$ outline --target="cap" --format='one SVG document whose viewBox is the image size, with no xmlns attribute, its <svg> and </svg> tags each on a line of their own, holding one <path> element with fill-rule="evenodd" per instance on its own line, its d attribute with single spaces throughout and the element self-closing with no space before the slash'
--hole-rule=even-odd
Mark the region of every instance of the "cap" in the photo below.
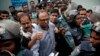
<svg viewBox="0 0 100 56">
<path fill-rule="evenodd" d="M 18 37 L 20 37 L 20 25 L 13 21 L 9 20 L 2 20 L 4 21 L 0 21 L 0 40 L 5 40 L 12 39 Z"/>
<path fill-rule="evenodd" d="M 100 22 L 96 22 L 96 24 L 95 22 L 92 28 L 92 30 L 94 30 L 96 32 L 100 33 Z"/>
</svg>

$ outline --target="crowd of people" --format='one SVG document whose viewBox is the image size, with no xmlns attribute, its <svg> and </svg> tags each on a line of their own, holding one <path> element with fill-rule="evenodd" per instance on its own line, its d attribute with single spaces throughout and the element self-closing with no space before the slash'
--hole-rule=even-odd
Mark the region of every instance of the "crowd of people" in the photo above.
<svg viewBox="0 0 100 56">
<path fill-rule="evenodd" d="M 36 5 L 34 1 L 30 1 L 30 8 L 29 8 L 28 4 L 22 4 L 22 9 L 18 10 L 13 6 L 9 6 L 9 12 L 5 10 L 0 10 L 0 56 L 100 56 L 100 13 L 96 12 L 95 13 L 92 9 L 88 9 L 88 10 L 81 5 L 79 5 L 75 8 L 73 9 L 72 10 L 73 6 L 71 6 L 71 1 L 63 0 L 62 1 L 46 2 L 41 2 L 37 4 Z"/>
</svg>

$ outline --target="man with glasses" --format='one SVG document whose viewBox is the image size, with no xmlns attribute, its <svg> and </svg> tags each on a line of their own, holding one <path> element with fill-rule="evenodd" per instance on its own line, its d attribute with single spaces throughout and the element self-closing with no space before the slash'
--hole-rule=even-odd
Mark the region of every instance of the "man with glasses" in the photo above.
<svg viewBox="0 0 100 56">
<path fill-rule="evenodd" d="M 49 56 L 49 54 L 55 51 L 55 42 L 54 31 L 52 27 L 49 23 L 49 17 L 47 12 L 43 10 L 39 12 L 37 16 L 38 20 L 38 26 L 36 28 L 37 30 L 43 33 L 43 37 L 42 38 L 37 44 L 37 45 L 39 56 Z"/>
</svg>

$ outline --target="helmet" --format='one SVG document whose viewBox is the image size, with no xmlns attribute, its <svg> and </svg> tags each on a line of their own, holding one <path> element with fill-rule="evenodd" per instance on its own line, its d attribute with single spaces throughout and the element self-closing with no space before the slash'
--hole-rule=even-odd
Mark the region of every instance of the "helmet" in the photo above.
<svg viewBox="0 0 100 56">
<path fill-rule="evenodd" d="M 92 30 L 94 30 L 96 32 L 100 33 L 100 22 L 96 22 L 96 24 L 95 22 L 92 28 Z"/>
<path fill-rule="evenodd" d="M 2 20 L 4 21 L 0 21 L 0 40 L 7 40 L 12 39 L 18 37 L 20 37 L 20 28 L 19 24 L 16 23 L 16 22 L 9 20 Z"/>
<path fill-rule="evenodd" d="M 14 54 L 7 50 L 4 50 L 0 52 L 0 56 L 16 56 Z"/>
<path fill-rule="evenodd" d="M 11 33 L 4 28 L 5 27 L 0 26 L 0 40 L 2 40 L 13 39 L 13 38 L 12 34 L 9 34 Z"/>
</svg>

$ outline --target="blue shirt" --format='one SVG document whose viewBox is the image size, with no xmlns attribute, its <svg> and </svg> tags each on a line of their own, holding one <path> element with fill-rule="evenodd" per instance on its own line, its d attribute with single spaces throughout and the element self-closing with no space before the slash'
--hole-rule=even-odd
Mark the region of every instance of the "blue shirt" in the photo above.
<svg viewBox="0 0 100 56">
<path fill-rule="evenodd" d="M 48 56 L 50 53 L 55 51 L 55 42 L 54 31 L 52 27 L 50 26 L 52 25 L 49 25 L 49 29 L 48 30 L 44 30 L 39 26 L 36 27 L 37 30 L 41 32 L 43 32 L 43 36 L 41 40 L 36 42 L 36 45 L 33 45 L 33 47 L 30 49 L 35 53 L 32 53 L 36 55 L 32 55 L 35 56 Z M 34 46 L 36 50 L 37 48 L 37 50 L 34 51 L 33 48 L 34 50 Z M 37 54 L 35 54 L 36 52 Z"/>
</svg>

